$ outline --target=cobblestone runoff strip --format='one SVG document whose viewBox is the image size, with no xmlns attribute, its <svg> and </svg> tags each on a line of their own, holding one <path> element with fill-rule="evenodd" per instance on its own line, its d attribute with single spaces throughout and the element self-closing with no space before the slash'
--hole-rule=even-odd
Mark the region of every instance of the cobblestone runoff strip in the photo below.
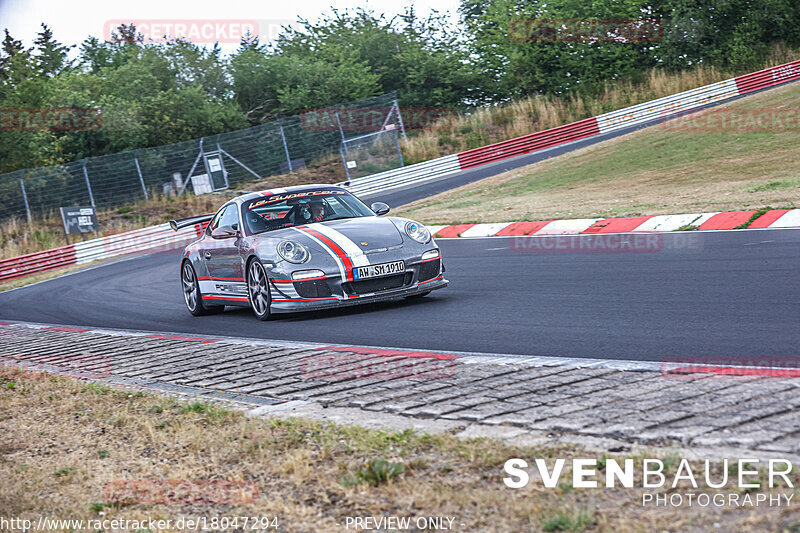
<svg viewBox="0 0 800 533">
<path fill-rule="evenodd" d="M 479 428 L 481 435 L 524 434 L 569 440 L 602 439 L 638 445 L 674 445 L 686 448 L 750 450 L 765 453 L 800 454 L 800 378 L 797 373 L 747 372 L 722 373 L 709 371 L 674 373 L 656 363 L 456 354 L 243 339 L 221 338 L 0 322 L 0 364 L 208 399 L 240 402 L 257 414 L 305 405 L 332 412 L 347 410 L 364 420 L 384 415 L 419 421 L 449 423 L 451 427 Z"/>
</svg>

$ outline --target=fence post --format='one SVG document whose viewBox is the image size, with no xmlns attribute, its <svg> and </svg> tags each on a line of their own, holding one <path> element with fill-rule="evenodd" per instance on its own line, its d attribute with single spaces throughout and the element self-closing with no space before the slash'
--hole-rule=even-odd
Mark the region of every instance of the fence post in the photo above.
<svg viewBox="0 0 800 533">
<path fill-rule="evenodd" d="M 27 216 L 28 223 L 31 224 L 32 222 L 32 217 L 28 200 L 22 175 L 19 179 L 19 181 L 23 198 Z"/>
<path fill-rule="evenodd" d="M 89 178 L 87 168 L 87 157 L 83 161 L 83 171 L 88 192 L 90 200 L 92 207 L 96 209 L 95 201 L 93 195 Z"/>
<path fill-rule="evenodd" d="M 289 172 L 293 172 L 292 164 L 286 140 L 282 123 L 280 125 L 280 131 L 287 160 Z"/>
<path fill-rule="evenodd" d="M 344 152 L 348 152 L 345 136 L 343 130 L 339 116 L 337 111 L 335 114 L 337 121 L 342 141 L 342 145 L 344 148 Z"/>
<path fill-rule="evenodd" d="M 396 130 L 392 130 L 394 131 L 394 138 L 399 158 L 401 168 L 402 166 L 403 168 L 404 164 L 404 163 L 402 154 L 399 143 L 398 135 Z"/>
<path fill-rule="evenodd" d="M 405 131 L 403 122 L 399 106 L 397 99 L 395 98 L 394 103 L 393 101 L 393 106 L 396 111 L 403 138 L 405 140 L 407 140 L 406 132 Z"/>
<path fill-rule="evenodd" d="M 350 175 L 349 170 L 347 164 L 346 158 L 343 151 L 341 145 L 340 147 L 340 153 L 345 171 L 347 180 L 346 180 L 345 184 L 346 186 L 350 185 Z"/>
<path fill-rule="evenodd" d="M 149 199 L 145 184 L 138 160 L 138 149 L 134 151 L 134 158 L 135 164 L 144 195 L 146 201 L 150 200 Z"/>
</svg>

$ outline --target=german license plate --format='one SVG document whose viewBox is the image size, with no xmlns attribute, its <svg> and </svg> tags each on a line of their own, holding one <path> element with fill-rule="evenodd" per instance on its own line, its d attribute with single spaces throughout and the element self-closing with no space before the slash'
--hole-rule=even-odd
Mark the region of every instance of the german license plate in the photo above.
<svg viewBox="0 0 800 533">
<path fill-rule="evenodd" d="M 355 279 L 360 279 L 384 276 L 399 273 L 403 273 L 405 270 L 404 260 L 386 263 L 355 268 Z"/>
</svg>

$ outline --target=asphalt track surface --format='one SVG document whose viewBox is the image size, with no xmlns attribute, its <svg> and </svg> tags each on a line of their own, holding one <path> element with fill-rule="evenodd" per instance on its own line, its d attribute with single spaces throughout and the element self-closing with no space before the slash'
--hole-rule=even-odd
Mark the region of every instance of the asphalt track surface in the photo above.
<svg viewBox="0 0 800 533">
<path fill-rule="evenodd" d="M 268 322 L 259 322 L 249 310 L 228 308 L 223 314 L 194 318 L 185 310 L 178 275 L 179 250 L 102 264 L 91 269 L 0 294 L 0 318 L 30 322 L 372 346 L 435 350 L 659 361 L 665 358 L 730 361 L 738 356 L 756 364 L 770 358 L 800 357 L 800 229 L 715 232 L 672 233 L 664 235 L 664 250 L 652 253 L 609 253 L 515 252 L 512 238 L 493 238 L 439 240 L 451 286 L 420 300 L 382 303 L 330 311 L 281 315 Z M 691 250 L 682 248 L 681 239 L 699 239 Z"/>
</svg>

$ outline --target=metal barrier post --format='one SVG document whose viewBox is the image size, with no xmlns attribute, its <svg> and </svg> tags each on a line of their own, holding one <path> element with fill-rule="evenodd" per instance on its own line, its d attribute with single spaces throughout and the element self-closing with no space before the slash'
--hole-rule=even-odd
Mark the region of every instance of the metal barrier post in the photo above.
<svg viewBox="0 0 800 533">
<path fill-rule="evenodd" d="M 280 125 L 280 131 L 287 160 L 289 172 L 293 172 L 293 168 L 287 144 L 282 123 Z"/>
<path fill-rule="evenodd" d="M 96 209 L 95 201 L 93 195 L 87 169 L 87 157 L 83 161 L 83 171 L 88 192 L 90 200 L 92 207 Z"/>
<path fill-rule="evenodd" d="M 23 178 L 20 176 L 19 180 L 25 207 L 27 216 L 28 224 L 32 223 L 32 217 L 28 200 L 24 184 Z"/>
<path fill-rule="evenodd" d="M 134 151 L 134 158 L 135 164 L 144 195 L 146 201 L 150 200 L 149 199 L 145 184 L 138 160 L 138 149 Z"/>
</svg>

